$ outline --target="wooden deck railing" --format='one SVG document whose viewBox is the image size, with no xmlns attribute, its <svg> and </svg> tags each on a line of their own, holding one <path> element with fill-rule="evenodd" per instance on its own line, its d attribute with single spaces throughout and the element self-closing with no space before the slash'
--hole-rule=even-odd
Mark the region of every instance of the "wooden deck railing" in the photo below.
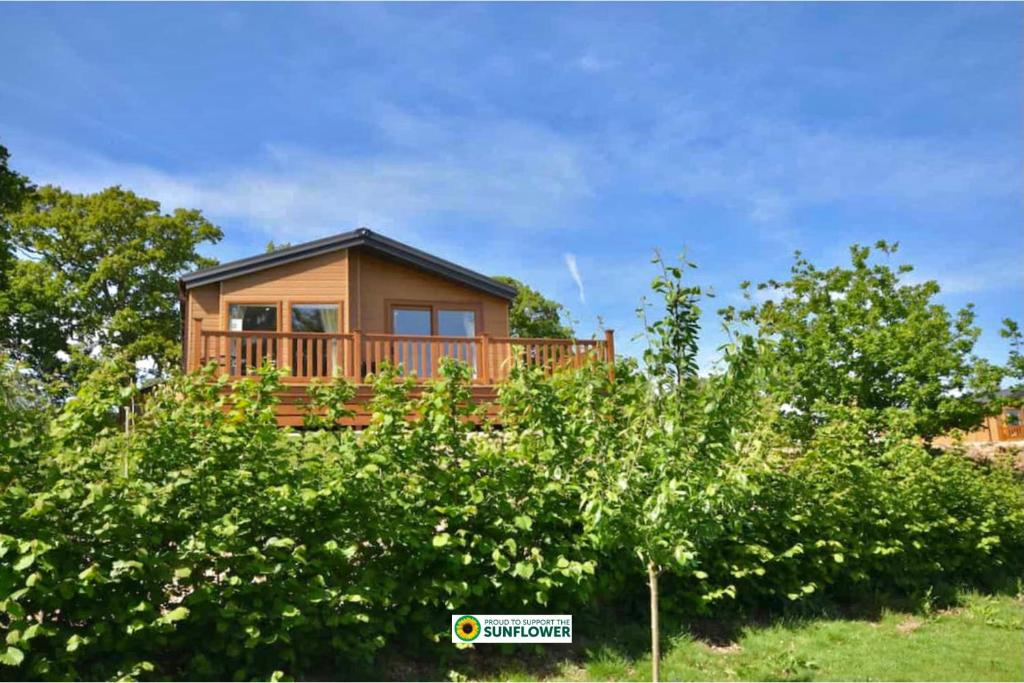
<svg viewBox="0 0 1024 683">
<path fill-rule="evenodd" d="M 1001 417 L 999 423 L 997 440 L 1015 440 L 1024 439 L 1024 425 L 1020 424 L 1011 424 Z"/>
<path fill-rule="evenodd" d="M 614 359 L 614 340 L 612 331 L 607 331 L 604 339 L 550 339 L 479 336 L 465 337 L 348 333 L 244 332 L 202 330 L 196 320 L 190 334 L 189 370 L 204 366 L 212 361 L 218 364 L 221 372 L 234 377 L 243 377 L 251 373 L 265 361 L 271 361 L 280 367 L 289 368 L 285 381 L 304 382 L 314 378 L 331 378 L 338 374 L 358 383 L 363 383 L 367 375 L 375 373 L 384 362 L 401 367 L 404 373 L 425 381 L 437 376 L 440 358 L 449 357 L 462 361 L 473 369 L 473 383 L 490 385 L 507 378 L 512 367 L 518 364 L 543 367 L 549 370 L 570 366 L 578 367 L 590 359 L 609 360 Z"/>
</svg>

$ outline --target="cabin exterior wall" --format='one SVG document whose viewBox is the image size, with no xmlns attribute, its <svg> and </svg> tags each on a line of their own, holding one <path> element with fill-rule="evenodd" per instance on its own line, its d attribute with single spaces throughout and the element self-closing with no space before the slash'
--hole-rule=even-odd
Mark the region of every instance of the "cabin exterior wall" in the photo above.
<svg viewBox="0 0 1024 683">
<path fill-rule="evenodd" d="M 485 333 L 494 336 L 507 336 L 509 331 L 508 322 L 508 301 L 428 272 L 389 260 L 360 249 L 353 249 L 349 272 L 352 301 L 350 316 L 351 329 L 369 333 L 391 333 L 391 308 L 396 305 L 421 306 L 443 306 L 447 304 L 466 307 L 477 312 L 477 334 Z"/>
</svg>

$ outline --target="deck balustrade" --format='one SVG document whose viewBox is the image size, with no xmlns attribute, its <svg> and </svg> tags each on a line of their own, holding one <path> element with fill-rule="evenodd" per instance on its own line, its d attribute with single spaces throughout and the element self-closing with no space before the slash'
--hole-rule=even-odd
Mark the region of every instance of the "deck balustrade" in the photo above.
<svg viewBox="0 0 1024 683">
<path fill-rule="evenodd" d="M 195 320 L 191 337 L 190 370 L 216 362 L 220 372 L 239 379 L 251 374 L 266 360 L 288 369 L 285 381 L 304 383 L 316 378 L 327 379 L 339 375 L 360 384 L 385 363 L 401 368 L 402 372 L 419 380 L 437 378 L 440 359 L 447 357 L 456 359 L 471 366 L 473 384 L 492 385 L 506 379 L 515 365 L 544 367 L 548 372 L 565 367 L 578 367 L 592 359 L 608 361 L 614 358 L 614 339 L 611 331 L 606 332 L 604 339 L 565 339 L 545 338 L 424 336 L 366 333 L 316 333 L 204 330 Z"/>
</svg>

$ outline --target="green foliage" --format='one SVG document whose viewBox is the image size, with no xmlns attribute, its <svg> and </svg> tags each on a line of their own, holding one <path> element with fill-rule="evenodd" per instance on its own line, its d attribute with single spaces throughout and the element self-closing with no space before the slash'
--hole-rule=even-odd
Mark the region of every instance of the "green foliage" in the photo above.
<svg viewBox="0 0 1024 683">
<path fill-rule="evenodd" d="M 1019 394 L 1024 393 L 1024 337 L 1017 322 L 1008 318 L 1003 320 L 1003 326 L 1000 331 L 1001 337 L 1009 340 L 1010 350 L 1006 368 L 1006 376 L 1012 383 L 1009 390 L 1011 394 L 1016 394 L 1016 401 L 1009 401 L 1015 405 L 1019 405 L 1020 398 Z"/>
<path fill-rule="evenodd" d="M 882 430 L 895 410 L 907 417 L 909 429 L 926 440 L 956 428 L 967 430 L 979 424 L 1000 381 L 999 370 L 971 355 L 980 331 L 974 324 L 974 309 L 969 305 L 953 315 L 933 300 L 940 288 L 934 280 L 910 285 L 904 279 L 913 267 L 872 263 L 870 247 L 851 246 L 851 266 L 820 270 L 798 253 L 789 280 L 764 282 L 757 287 L 774 297 L 739 313 L 726 308 L 727 318 L 752 322 L 763 337 L 773 342 L 771 353 L 765 360 L 774 372 L 770 389 L 777 402 L 788 407 L 784 422 L 793 436 L 805 441 L 824 420 L 827 405 L 865 409 Z M 874 248 L 885 257 L 895 254 L 897 245 L 879 241 Z"/>
<path fill-rule="evenodd" d="M 293 246 L 290 242 L 286 242 L 276 243 L 272 240 L 267 243 L 265 249 L 265 253 L 271 253 L 282 250 L 290 248 Z"/>
<path fill-rule="evenodd" d="M 546 376 L 538 369 L 516 368 L 499 390 L 500 430 L 471 399 L 469 367 L 444 360 L 437 380 L 421 389 L 386 365 L 373 378 L 372 424 L 361 432 L 332 428 L 345 417 L 355 388 L 340 379 L 312 387 L 305 432 L 276 427 L 275 409 L 284 374 L 271 366 L 233 385 L 209 368 L 172 379 L 140 397 L 129 361 L 109 361 L 82 382 L 74 398 L 54 407 L 43 388 L 11 362 L 0 362 L 0 623 L 3 678 L 60 679 L 155 678 L 197 679 L 336 678 L 372 665 L 386 644 L 407 652 L 451 656 L 447 633 L 451 611 L 580 612 L 594 604 L 631 603 L 648 564 L 661 573 L 664 610 L 688 614 L 806 604 L 880 592 L 927 596 L 960 585 L 988 586 L 1024 567 L 1024 486 L 1008 462 L 976 463 L 954 451 L 936 456 L 918 443 L 913 412 L 888 412 L 884 430 L 872 408 L 818 403 L 822 423 L 800 443 L 788 439 L 771 387 L 763 340 L 736 335 L 725 348 L 720 372 L 700 379 L 695 359 L 701 290 L 683 281 L 686 268 L 666 265 L 653 287 L 666 306 L 648 326 L 646 366 L 620 359 L 613 380 L 600 362 Z M 143 400 L 146 407 L 127 428 L 119 416 Z"/>
<path fill-rule="evenodd" d="M 21 204 L 34 188 L 25 176 L 9 168 L 9 151 L 0 143 L 0 311 L 6 310 L 11 304 L 9 285 L 10 272 L 15 262 L 14 248 L 11 238 L 11 229 L 8 216 L 19 208 Z M 0 340 L 10 339 L 10 321 L 4 315 L 0 315 Z"/>
<path fill-rule="evenodd" d="M 0 298 L 0 318 L 7 320 L 2 343 L 40 374 L 56 373 L 80 382 L 95 365 L 95 354 L 101 351 L 108 355 L 120 354 L 130 361 L 149 357 L 155 361 L 157 374 L 171 368 L 180 356 L 180 319 L 176 278 L 180 272 L 213 263 L 196 252 L 199 243 L 219 241 L 222 232 L 194 210 L 179 209 L 170 214 L 161 213 L 159 203 L 114 186 L 95 194 L 73 194 L 50 185 L 33 190 L 17 210 L 5 214 L 5 223 L 9 224 L 12 244 L 24 256 L 13 263 L 4 297 Z M 63 362 L 60 353 L 70 354 L 72 361 Z"/>
<path fill-rule="evenodd" d="M 9 168 L 9 162 L 10 154 L 7 148 L 0 144 L 0 216 L 3 216 L 19 207 L 24 198 L 34 189 L 28 179 L 23 175 Z"/>
<path fill-rule="evenodd" d="M 515 287 L 517 292 L 509 310 L 509 327 L 511 336 L 527 338 L 572 338 L 575 334 L 570 324 L 564 320 L 567 312 L 562 305 L 545 297 L 539 292 L 523 282 L 508 276 L 494 276 L 494 279 Z"/>
</svg>

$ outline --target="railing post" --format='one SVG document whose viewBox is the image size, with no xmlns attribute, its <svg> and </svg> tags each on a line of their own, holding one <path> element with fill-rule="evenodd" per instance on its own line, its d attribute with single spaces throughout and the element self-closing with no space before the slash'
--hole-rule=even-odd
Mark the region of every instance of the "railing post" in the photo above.
<svg viewBox="0 0 1024 683">
<path fill-rule="evenodd" d="M 441 349 L 437 340 L 432 337 L 429 342 L 431 351 L 430 366 L 430 379 L 436 379 L 438 375 L 440 360 L 440 351 Z"/>
<path fill-rule="evenodd" d="M 490 383 L 490 365 L 489 336 L 486 332 L 481 334 L 478 353 L 478 380 L 480 384 L 486 385 Z"/>
<path fill-rule="evenodd" d="M 186 365 L 187 370 L 191 371 L 200 367 L 201 343 L 201 334 L 202 318 L 194 317 L 192 321 L 192 327 L 191 331 L 192 337 L 191 341 L 188 361 Z"/>
<path fill-rule="evenodd" d="M 233 375 L 229 353 L 233 344 L 227 334 L 221 333 L 217 342 L 217 362 L 219 367 L 218 372 L 222 374 Z"/>
<path fill-rule="evenodd" d="M 354 381 L 358 384 L 363 383 L 364 378 L 362 372 L 362 354 L 363 344 L 361 331 L 357 329 L 352 332 L 352 339 L 353 347 L 352 351 L 353 369 L 353 375 Z"/>
<path fill-rule="evenodd" d="M 291 367 L 291 351 L 293 344 L 293 340 L 290 333 L 293 332 L 291 323 L 290 304 L 286 312 L 285 301 L 278 301 L 278 315 L 281 322 L 281 329 L 290 334 L 275 341 L 274 354 L 274 361 L 275 365 L 278 369 L 289 368 L 288 375 L 295 375 L 295 369 Z"/>
<path fill-rule="evenodd" d="M 609 329 L 605 331 L 605 358 L 609 365 L 609 379 L 613 382 L 615 377 L 614 366 L 615 359 L 614 338 L 614 330 Z"/>
</svg>

